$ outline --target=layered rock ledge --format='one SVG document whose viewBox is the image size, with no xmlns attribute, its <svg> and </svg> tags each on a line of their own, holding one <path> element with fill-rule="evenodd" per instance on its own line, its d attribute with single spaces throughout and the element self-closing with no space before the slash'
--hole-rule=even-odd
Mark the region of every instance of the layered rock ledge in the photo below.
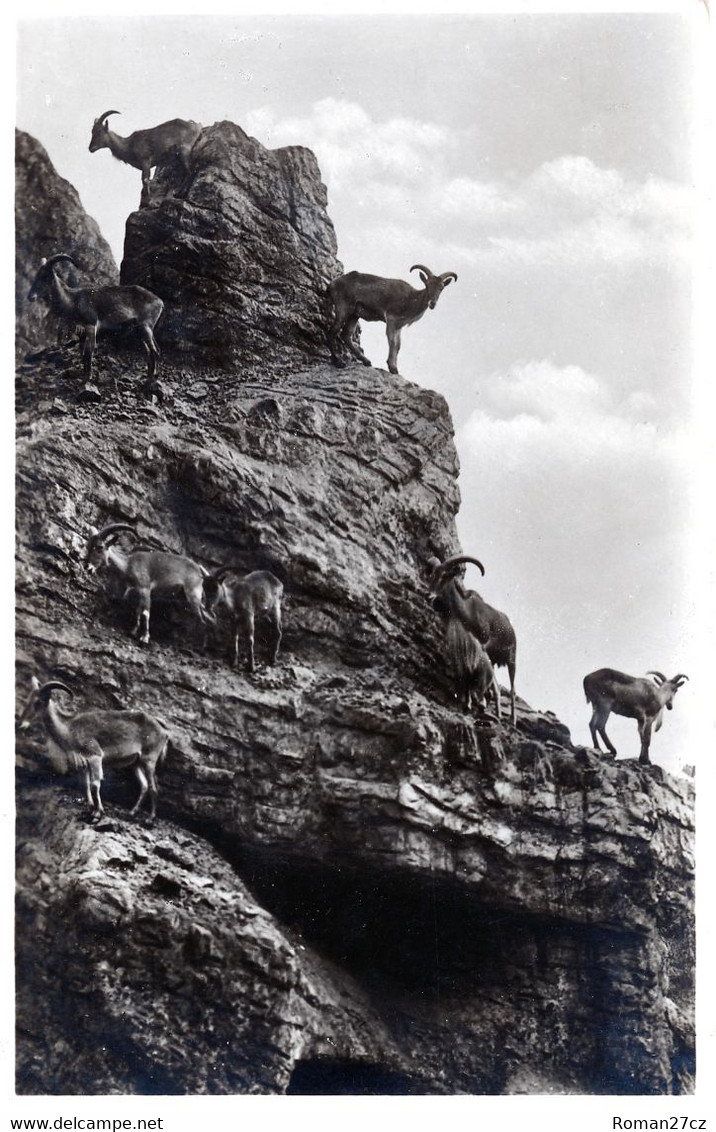
<svg viewBox="0 0 716 1132">
<path fill-rule="evenodd" d="M 162 193 L 129 220 L 123 274 L 166 286 L 168 312 L 162 405 L 138 399 L 138 351 L 107 342 L 97 354 L 98 406 L 77 398 L 81 383 L 67 373 L 77 346 L 50 347 L 20 364 L 17 383 L 18 699 L 23 702 L 32 676 L 66 682 L 80 707 L 144 708 L 165 722 L 172 741 L 159 775 L 159 819 L 129 818 L 137 784 L 131 775 L 108 771 L 103 788 L 107 817 L 91 823 L 77 778 L 52 775 L 40 725 L 20 736 L 18 749 L 17 1088 L 20 1093 L 554 1093 L 675 1094 L 693 1089 L 693 782 L 575 746 L 557 718 L 519 701 L 516 724 L 476 721 L 457 708 L 445 670 L 440 619 L 428 601 L 427 561 L 457 551 L 458 465 L 448 408 L 441 396 L 381 371 L 352 366 L 339 372 L 321 362 L 320 275 L 334 263 L 330 222 L 296 204 L 321 185 L 311 155 L 266 156 L 235 126 L 204 132 L 210 163 L 184 201 Z M 205 645 L 186 609 L 154 602 L 149 646 L 130 636 L 131 608 L 82 562 L 90 527 L 117 521 L 135 523 L 142 538 L 212 567 L 269 568 L 285 582 L 284 637 L 278 664 L 249 674 L 228 664 L 229 641 L 219 632 Z M 198 279 L 183 251 L 199 215 L 224 215 L 223 185 L 249 178 L 248 229 L 279 223 L 297 233 L 292 254 L 309 264 L 300 317 L 291 305 L 292 265 L 276 285 L 282 330 L 262 325 L 268 267 L 255 247 L 255 293 L 241 230 L 225 224 L 210 237 L 229 266 L 239 262 L 248 318 L 227 338 L 232 300 Z M 171 342 L 197 309 L 206 311 L 184 355 Z M 201 342 L 229 343 L 219 368 Z M 230 137 L 250 176 L 222 155 Z M 272 229 L 265 246 L 288 247 Z M 201 192 L 223 201 L 212 214 Z"/>
<path fill-rule="evenodd" d="M 25 751 L 19 799 L 20 856 L 21 1091 L 87 1091 L 86 1061 L 77 1076 L 62 1051 L 68 1002 L 75 1002 L 73 1042 L 89 1052 L 110 1041 L 123 1054 L 101 1066 L 91 1054 L 96 1092 L 295 1091 L 502 1092 L 545 1091 L 661 1093 L 690 1088 L 692 784 L 576 748 L 558 720 L 519 704 L 517 726 L 477 726 L 456 708 L 443 673 L 440 626 L 427 601 L 425 561 L 455 548 L 456 464 L 448 412 L 441 398 L 381 371 L 313 369 L 267 383 L 215 375 L 202 397 L 176 380 L 169 409 L 87 408 L 46 398 L 43 420 L 21 411 L 18 453 L 18 627 L 20 695 L 32 672 L 69 683 L 84 705 L 145 708 L 166 722 L 173 742 L 160 778 L 160 819 L 153 831 L 126 817 L 136 785 L 110 773 L 104 789 L 111 816 L 89 828 L 77 785 L 52 782 L 38 770 L 42 735 Z M 224 562 L 272 568 L 286 585 L 284 646 L 278 665 L 249 676 L 228 666 L 225 638 L 202 650 L 189 616 L 156 606 L 149 648 L 129 637 L 129 611 L 81 567 L 88 528 L 113 521 L 136 521 L 140 530 L 212 567 Z M 224 422 L 208 424 L 219 404 Z"/>
</svg>

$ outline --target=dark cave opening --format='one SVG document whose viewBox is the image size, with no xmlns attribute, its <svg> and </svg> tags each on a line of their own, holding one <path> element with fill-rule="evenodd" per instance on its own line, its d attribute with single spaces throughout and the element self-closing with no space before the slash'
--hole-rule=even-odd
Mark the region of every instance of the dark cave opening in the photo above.
<svg viewBox="0 0 716 1132">
<path fill-rule="evenodd" d="M 600 927 L 534 915 L 480 896 L 473 888 L 446 877 L 415 872 L 360 868 L 337 861 L 302 860 L 252 846 L 232 855 L 235 868 L 256 898 L 288 929 L 294 931 L 323 955 L 361 978 L 376 976 L 409 990 L 451 996 L 476 988 L 509 994 L 536 982 L 547 984 L 573 962 L 586 976 L 585 997 L 590 998 L 598 980 L 601 1003 L 609 993 L 597 957 L 606 948 L 614 948 L 614 934 Z"/>
<path fill-rule="evenodd" d="M 215 845 L 259 903 L 279 921 L 288 938 L 304 944 L 357 980 L 402 1048 L 428 1050 L 436 1086 L 447 1080 L 458 1082 L 456 1091 L 491 1093 L 506 1092 L 517 1068 L 536 1069 L 565 1083 L 567 1092 L 637 1094 L 661 1091 L 633 1048 L 634 1009 L 623 995 L 633 978 L 654 978 L 639 963 L 645 940 L 639 934 L 526 913 L 443 875 L 362 865 L 339 859 L 297 858 L 293 852 L 239 844 L 209 822 L 190 822 L 177 813 L 175 821 Z M 288 1090 L 295 1095 L 405 1094 L 432 1091 L 431 1071 L 416 1063 L 414 1077 L 405 1072 L 405 1063 L 378 1065 L 351 1058 L 351 1047 L 339 1050 L 344 1058 L 307 1057 L 296 1065 Z M 140 1092 L 173 1092 L 172 1082 L 142 1076 Z M 124 788 L 137 789 L 131 779 Z"/>
<path fill-rule="evenodd" d="M 221 851 L 256 898 L 282 925 L 285 931 L 352 976 L 368 992 L 384 1018 L 410 1042 L 413 1027 L 423 1034 L 435 1025 L 435 1056 L 442 1059 L 443 1023 L 460 1028 L 463 1015 L 467 1044 L 481 1050 L 479 1078 L 473 1077 L 474 1091 L 500 1093 L 518 1065 L 534 1063 L 578 1092 L 625 1094 L 643 1087 L 621 1064 L 630 1036 L 618 971 L 636 969 L 643 942 L 640 934 L 567 919 L 537 915 L 474 891 L 474 887 L 441 875 L 357 865 L 335 858 L 322 860 L 304 858 L 273 848 L 242 845 L 205 828 L 198 830 Z M 370 1091 L 375 1081 L 364 1065 L 316 1058 L 304 1063 L 291 1087 L 296 1091 Z M 409 1091 L 410 1081 L 395 1079 L 396 1090 Z M 379 1086 L 389 1092 L 390 1080 Z"/>
<path fill-rule="evenodd" d="M 317 1058 L 301 1060 L 297 1063 L 286 1091 L 286 1095 L 411 1095 L 422 1092 L 407 1075 L 388 1071 L 382 1066 L 343 1059 L 327 1059 Z"/>
</svg>

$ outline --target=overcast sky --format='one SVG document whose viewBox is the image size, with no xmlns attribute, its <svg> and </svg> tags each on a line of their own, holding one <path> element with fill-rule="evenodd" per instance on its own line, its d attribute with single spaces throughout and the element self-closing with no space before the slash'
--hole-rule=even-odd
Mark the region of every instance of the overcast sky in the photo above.
<svg viewBox="0 0 716 1132">
<path fill-rule="evenodd" d="M 406 278 L 413 262 L 459 275 L 434 310 L 403 334 L 401 374 L 444 394 L 452 411 L 461 463 L 459 529 L 464 550 L 484 561 L 485 579 L 468 572 L 468 582 L 511 617 L 518 635 L 517 689 L 534 707 L 555 710 L 578 742 L 590 742 L 581 678 L 596 667 L 690 673 L 694 660 L 685 572 L 690 517 L 692 399 L 691 306 L 693 166 L 691 25 L 682 15 L 659 14 L 384 17 L 189 17 L 34 19 L 20 25 L 17 124 L 44 144 L 59 173 L 73 183 L 121 260 L 125 218 L 139 201 L 140 176 L 104 151 L 88 154 L 91 120 L 108 108 L 122 111 L 112 126 L 122 134 L 178 116 L 203 122 L 232 119 L 270 148 L 295 143 L 312 147 L 319 160 L 344 267 Z M 697 690 L 687 683 L 652 746 L 654 760 L 673 769 L 697 761 L 691 728 Z M 638 754 L 636 725 L 613 718 L 609 729 L 622 755 Z M 369 327 L 363 341 L 374 363 L 386 364 L 385 331 Z"/>
</svg>

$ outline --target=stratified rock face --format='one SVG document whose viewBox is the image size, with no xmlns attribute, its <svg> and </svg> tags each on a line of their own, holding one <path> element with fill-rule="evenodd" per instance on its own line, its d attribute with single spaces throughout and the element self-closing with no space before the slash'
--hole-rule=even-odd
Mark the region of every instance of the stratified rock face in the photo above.
<svg viewBox="0 0 716 1132">
<path fill-rule="evenodd" d="M 217 364 L 288 360 L 297 366 L 316 356 L 326 358 L 327 283 L 341 273 L 333 226 L 326 212 L 326 192 L 312 151 L 297 146 L 269 151 L 232 122 L 222 122 L 206 128 L 192 151 L 193 176 L 188 190 L 182 189 L 182 170 L 171 163 L 157 170 L 151 188 L 151 204 L 128 218 L 121 281 L 141 284 L 158 294 L 165 302 L 165 312 L 157 332 L 164 350 L 188 352 L 199 362 Z"/>
<path fill-rule="evenodd" d="M 159 407 L 135 397 L 142 356 L 99 342 L 94 402 L 78 398 L 79 384 L 60 374 L 74 350 L 51 349 L 21 365 L 18 387 L 18 698 L 23 702 L 33 673 L 77 690 L 65 708 L 143 708 L 164 721 L 172 740 L 159 774 L 159 819 L 129 818 L 138 785 L 131 773 L 105 768 L 106 819 L 89 825 L 80 782 L 52 775 L 40 722 L 20 739 L 18 799 L 18 1092 L 25 1093 L 679 1093 L 693 1089 L 693 783 L 575 747 L 560 721 L 518 702 L 517 725 L 474 720 L 458 709 L 445 673 L 442 625 L 428 598 L 427 560 L 456 552 L 457 464 L 448 409 L 440 396 L 378 370 L 320 364 L 325 338 L 323 286 L 340 268 L 317 166 L 306 149 L 268 151 L 226 122 L 203 132 L 187 198 L 176 198 L 176 169 L 159 169 L 151 206 L 129 217 L 123 277 L 157 290 L 167 305 L 157 333 L 165 352 Z M 207 640 L 183 603 L 152 602 L 150 645 L 138 645 L 125 584 L 83 569 L 89 531 L 112 522 L 134 522 L 140 537 L 213 568 L 270 569 L 284 582 L 284 635 L 277 665 L 266 667 L 266 636 L 259 625 L 255 674 L 231 667 L 229 629 L 221 620 Z M 27 141 L 27 170 L 38 168 L 38 210 L 52 200 L 41 152 Z"/>
<path fill-rule="evenodd" d="M 102 283 L 118 282 L 118 270 L 109 246 L 102 236 L 96 222 L 87 215 L 73 186 L 57 174 L 44 148 L 27 133 L 16 130 L 16 189 L 15 202 L 16 248 L 15 272 L 16 288 L 16 349 L 19 357 L 29 350 L 55 344 L 57 337 L 57 321 L 44 302 L 29 303 L 27 296 L 42 259 L 63 251 L 75 258 L 80 271 L 75 283 L 81 278 Z"/>
<path fill-rule="evenodd" d="M 38 724 L 21 748 L 18 950 L 20 1093 L 202 1093 L 675 1093 L 693 1088 L 692 782 L 574 748 L 560 722 L 519 703 L 517 724 L 476 726 L 451 699 L 441 656 L 442 628 L 427 599 L 426 559 L 456 551 L 457 464 L 449 415 L 441 397 L 381 371 L 317 366 L 281 376 L 164 372 L 168 401 L 159 409 L 109 398 L 102 409 L 77 405 L 47 363 L 36 366 L 31 412 L 21 403 L 19 418 L 19 699 L 24 699 L 32 672 L 70 684 L 82 706 L 145 708 L 164 721 L 173 738 L 160 780 L 159 819 L 153 828 L 127 815 L 138 788 L 132 775 L 108 770 L 103 792 L 109 818 L 88 827 L 80 783 L 36 770 L 45 739 Z M 284 637 L 278 664 L 249 676 L 228 666 L 225 628 L 206 647 L 186 611 L 154 604 L 149 647 L 129 636 L 130 612 L 116 590 L 81 566 L 89 525 L 125 521 L 204 564 L 270 568 L 285 582 Z"/>
</svg>

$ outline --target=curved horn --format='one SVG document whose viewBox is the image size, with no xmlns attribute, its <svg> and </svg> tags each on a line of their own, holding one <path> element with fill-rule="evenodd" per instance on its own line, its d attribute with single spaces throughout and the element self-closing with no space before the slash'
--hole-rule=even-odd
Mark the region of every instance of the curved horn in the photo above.
<svg viewBox="0 0 716 1132">
<path fill-rule="evenodd" d="M 95 123 L 101 123 L 106 125 L 106 119 L 111 115 L 120 114 L 120 112 L 115 110 L 109 110 L 100 115 L 96 120 L 95 118 Z"/>
<path fill-rule="evenodd" d="M 424 272 L 429 278 L 433 277 L 432 271 L 424 265 L 419 264 L 415 264 L 410 268 L 410 272 L 417 270 Z"/>
<path fill-rule="evenodd" d="M 70 255 L 66 253 L 56 253 L 42 261 L 41 267 L 48 267 L 59 261 L 66 260 L 73 264 L 73 266 L 77 267 L 77 265 Z"/>
<path fill-rule="evenodd" d="M 485 569 L 481 562 L 472 556 L 464 555 L 458 555 L 449 558 L 439 565 L 437 572 L 441 573 L 463 563 L 471 563 L 476 565 L 484 577 Z"/>
<path fill-rule="evenodd" d="M 672 683 L 682 683 L 689 680 L 688 676 L 684 674 L 678 674 L 672 678 Z"/>
<path fill-rule="evenodd" d="M 91 540 L 104 541 L 112 534 L 116 532 L 125 531 L 131 532 L 137 538 L 139 537 L 135 527 L 129 524 L 120 522 L 121 523 L 113 523 L 106 526 L 101 530 L 91 535 Z"/>
<path fill-rule="evenodd" d="M 650 670 L 646 673 L 658 678 L 658 684 L 666 682 L 666 678 L 664 674 L 658 671 L 654 670 Z"/>
<path fill-rule="evenodd" d="M 60 681 L 55 680 L 47 682 L 40 686 L 37 692 L 37 696 L 49 695 L 54 690 L 58 689 L 67 692 L 69 695 L 74 697 L 74 692 L 66 685 Z"/>
<path fill-rule="evenodd" d="M 446 282 L 450 279 L 457 281 L 458 278 L 457 273 L 451 271 L 442 273 L 439 277 L 442 281 Z"/>
</svg>

